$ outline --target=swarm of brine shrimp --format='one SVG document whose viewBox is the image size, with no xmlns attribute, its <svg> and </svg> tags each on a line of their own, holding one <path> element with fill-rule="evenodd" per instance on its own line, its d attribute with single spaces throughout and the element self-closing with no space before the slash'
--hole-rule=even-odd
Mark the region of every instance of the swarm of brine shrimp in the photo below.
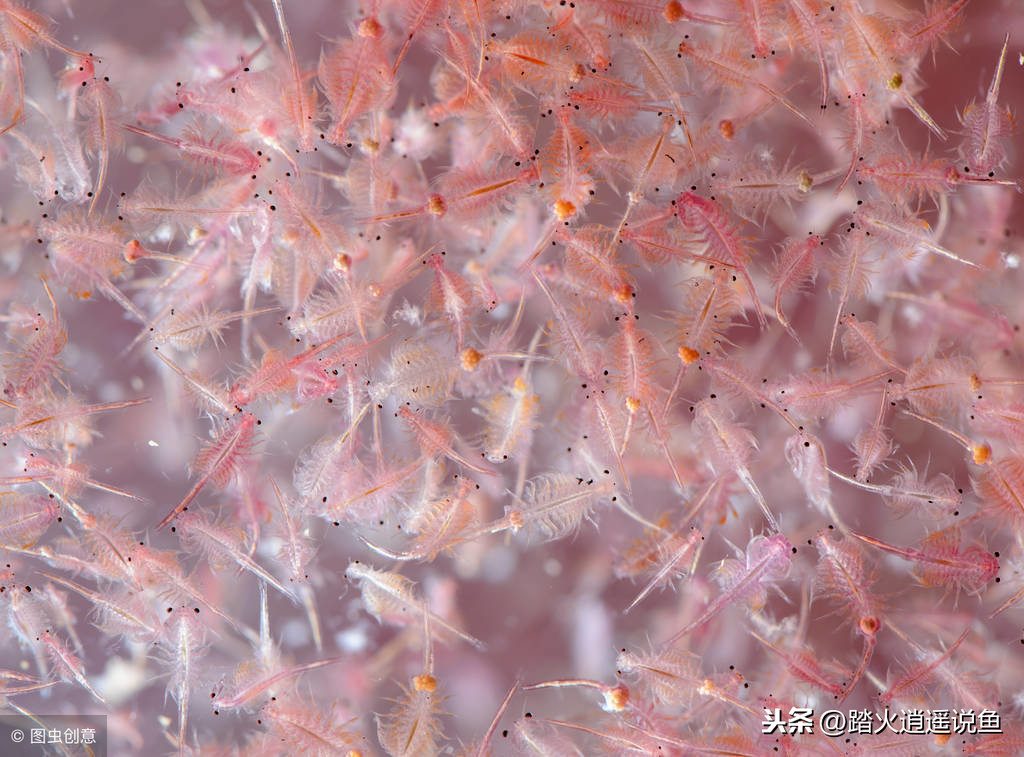
<svg viewBox="0 0 1024 757">
<path fill-rule="evenodd" d="M 105 714 L 108 754 L 570 757 L 574 755 L 1014 755 L 1024 753 L 1024 316 L 1022 145 L 1024 18 L 1016 0 L 232 0 L 134 4 L 120 0 L 0 0 L 0 713 L 43 728 L 55 715 Z M 841 732 L 825 729 L 828 710 L 843 716 Z"/>
</svg>

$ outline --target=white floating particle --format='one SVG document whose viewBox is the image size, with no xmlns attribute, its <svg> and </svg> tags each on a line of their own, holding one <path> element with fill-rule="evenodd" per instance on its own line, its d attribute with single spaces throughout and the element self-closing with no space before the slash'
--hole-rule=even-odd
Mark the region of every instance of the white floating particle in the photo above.
<svg viewBox="0 0 1024 757">
<path fill-rule="evenodd" d="M 922 322 L 924 315 L 921 309 L 912 305 L 907 305 L 900 310 L 911 326 L 917 326 Z"/>
<path fill-rule="evenodd" d="M 118 656 L 109 659 L 103 673 L 94 680 L 95 686 L 105 700 L 116 706 L 136 696 L 139 691 L 148 685 L 149 680 L 143 667 L 132 663 L 128 660 Z"/>
<path fill-rule="evenodd" d="M 335 642 L 339 649 L 347 653 L 357 653 L 363 651 L 368 647 L 369 641 L 366 634 L 362 628 L 355 627 L 351 627 L 335 634 Z"/>
<path fill-rule="evenodd" d="M 159 443 L 154 440 L 150 439 L 147 443 L 149 447 L 159 447 Z"/>
</svg>

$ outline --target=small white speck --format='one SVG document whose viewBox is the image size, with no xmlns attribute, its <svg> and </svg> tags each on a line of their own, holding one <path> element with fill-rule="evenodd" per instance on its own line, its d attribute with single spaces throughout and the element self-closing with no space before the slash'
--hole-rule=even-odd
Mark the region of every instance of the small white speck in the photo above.
<svg viewBox="0 0 1024 757">
<path fill-rule="evenodd" d="M 917 326 L 922 322 L 924 315 L 920 308 L 918 308 L 912 305 L 907 305 L 902 309 L 902 313 L 911 326 Z"/>
<path fill-rule="evenodd" d="M 150 439 L 147 443 L 149 447 L 155 447 L 153 448 L 159 447 L 159 443 L 154 440 Z"/>
<path fill-rule="evenodd" d="M 1017 714 L 1024 713 L 1024 692 L 1018 692 L 1012 695 L 1013 707 L 1013 711 Z"/>
<path fill-rule="evenodd" d="M 108 660 L 104 672 L 93 681 L 97 689 L 108 702 L 112 702 L 115 706 L 129 700 L 148 684 L 148 679 L 142 666 L 135 664 L 118 656 Z"/>
<path fill-rule="evenodd" d="M 543 569 L 546 574 L 551 577 L 557 577 L 562 573 L 563 567 L 560 561 L 554 558 L 548 558 L 543 565 Z"/>
<path fill-rule="evenodd" d="M 402 306 L 396 310 L 393 316 L 394 320 L 401 320 L 413 326 L 418 326 L 422 323 L 424 315 L 420 308 L 411 303 L 404 301 Z"/>
<path fill-rule="evenodd" d="M 260 540 L 258 551 L 261 555 L 272 559 L 280 551 L 284 544 L 282 539 L 275 536 L 271 536 Z"/>
<path fill-rule="evenodd" d="M 335 634 L 335 642 L 342 651 L 349 653 L 357 653 L 362 651 L 367 648 L 369 641 L 365 632 L 362 628 L 348 628 Z"/>
<path fill-rule="evenodd" d="M 133 376 L 130 381 L 130 385 L 133 390 L 137 392 L 141 392 L 144 388 L 144 383 L 141 377 L 137 376 Z"/>
<path fill-rule="evenodd" d="M 1005 253 L 1003 256 L 1004 262 L 1007 269 L 1015 270 L 1019 268 L 1020 264 L 1020 256 L 1016 253 Z"/>
<path fill-rule="evenodd" d="M 159 226 L 154 233 L 153 236 L 156 240 L 168 243 L 174 239 L 176 233 L 176 229 L 173 225 L 166 223 Z"/>
</svg>

